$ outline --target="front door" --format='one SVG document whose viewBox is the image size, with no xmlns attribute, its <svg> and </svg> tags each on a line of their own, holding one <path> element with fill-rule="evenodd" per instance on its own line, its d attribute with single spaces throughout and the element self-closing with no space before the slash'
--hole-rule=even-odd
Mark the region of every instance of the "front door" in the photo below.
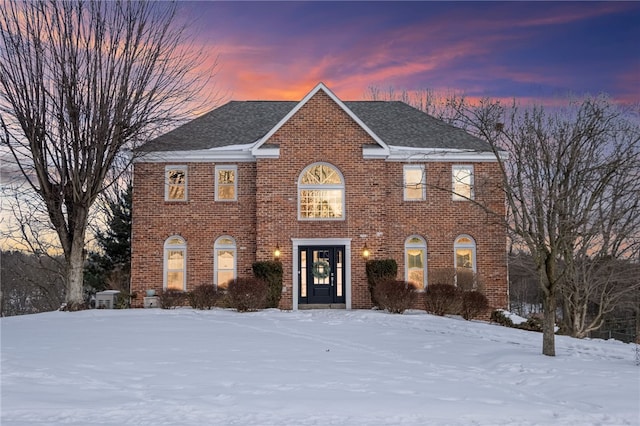
<svg viewBox="0 0 640 426">
<path fill-rule="evenodd" d="M 345 303 L 345 273 L 344 262 L 345 246 L 301 246 L 298 251 L 299 279 L 299 304 L 320 304 Z"/>
</svg>

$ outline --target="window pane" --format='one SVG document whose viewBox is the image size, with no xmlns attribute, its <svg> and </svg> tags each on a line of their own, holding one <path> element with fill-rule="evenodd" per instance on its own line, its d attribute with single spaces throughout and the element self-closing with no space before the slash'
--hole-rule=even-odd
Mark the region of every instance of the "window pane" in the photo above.
<svg viewBox="0 0 640 426">
<path fill-rule="evenodd" d="M 171 169 L 167 171 L 167 180 L 168 190 L 167 195 L 169 200 L 184 200 L 185 198 L 186 174 L 184 170 L 180 169 Z"/>
<path fill-rule="evenodd" d="M 424 263 L 423 262 L 423 250 L 419 249 L 407 249 L 407 262 L 409 268 L 423 268 Z"/>
<path fill-rule="evenodd" d="M 301 180 L 301 184 L 308 184 L 312 185 L 319 184 L 342 184 L 341 178 L 334 168 L 327 165 L 317 165 L 310 168 L 303 176 Z"/>
<path fill-rule="evenodd" d="M 228 286 L 229 281 L 230 281 L 234 279 L 234 275 L 233 271 L 226 271 L 218 270 L 217 279 L 219 289 L 220 288 L 224 288 L 225 290 Z"/>
<path fill-rule="evenodd" d="M 218 183 L 222 185 L 223 184 L 234 184 L 235 178 L 235 170 L 224 170 L 224 169 L 218 171 Z"/>
<path fill-rule="evenodd" d="M 170 270 L 182 270 L 184 267 L 184 252 L 181 250 L 168 250 L 168 263 L 167 268 Z"/>
<path fill-rule="evenodd" d="M 420 268 L 412 269 L 410 268 L 408 272 L 408 281 L 413 284 L 419 289 L 423 289 L 424 287 L 424 269 Z"/>
<path fill-rule="evenodd" d="M 473 268 L 473 254 L 472 249 L 468 248 L 456 248 L 456 266 L 459 268 Z"/>
<path fill-rule="evenodd" d="M 453 183 L 454 199 L 472 198 L 472 178 L 473 172 L 471 167 L 454 167 L 453 170 Z"/>
<path fill-rule="evenodd" d="M 184 272 L 180 271 L 179 272 L 168 272 L 167 277 L 167 288 L 174 290 L 183 290 L 184 282 Z"/>
<path fill-rule="evenodd" d="M 404 168 L 404 200 L 420 200 L 424 199 L 424 170 L 421 168 Z"/>
<path fill-rule="evenodd" d="M 234 266 L 234 258 L 233 251 L 219 250 L 218 253 L 218 269 L 220 270 L 229 269 L 233 270 Z"/>
<path fill-rule="evenodd" d="M 235 187 L 232 185 L 219 185 L 218 192 L 218 199 L 232 200 L 235 199 Z"/>
<path fill-rule="evenodd" d="M 307 297 L 307 262 L 306 251 L 301 251 L 300 254 L 301 269 L 300 278 L 301 282 L 300 289 L 300 297 Z"/>
<path fill-rule="evenodd" d="M 342 210 L 343 190 L 300 190 L 300 214 L 302 218 L 342 218 L 343 214 Z"/>
</svg>

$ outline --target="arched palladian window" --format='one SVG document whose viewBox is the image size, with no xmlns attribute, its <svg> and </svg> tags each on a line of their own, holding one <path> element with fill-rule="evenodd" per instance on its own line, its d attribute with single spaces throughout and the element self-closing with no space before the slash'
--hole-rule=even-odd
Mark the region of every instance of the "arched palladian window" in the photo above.
<svg viewBox="0 0 640 426">
<path fill-rule="evenodd" d="M 186 291 L 186 242 L 181 236 L 172 236 L 165 241 L 164 248 L 164 279 L 163 288 L 169 290 L 173 290 Z"/>
<path fill-rule="evenodd" d="M 229 282 L 237 277 L 237 259 L 236 242 L 232 237 L 226 236 L 222 236 L 215 241 L 214 248 L 214 285 L 218 288 L 227 288 Z"/>
<path fill-rule="evenodd" d="M 454 263 L 456 274 L 456 285 L 467 290 L 470 289 L 475 288 L 476 284 L 475 276 L 476 268 L 476 244 L 472 237 L 466 235 L 462 235 L 457 237 L 454 243 Z"/>
<path fill-rule="evenodd" d="M 405 242 L 405 280 L 415 285 L 418 290 L 424 290 L 427 284 L 426 279 L 426 259 L 427 249 L 425 240 L 419 236 L 415 235 L 409 237 Z"/>
<path fill-rule="evenodd" d="M 344 179 L 338 169 L 331 165 L 326 163 L 315 163 L 304 169 L 300 176 L 298 184 L 298 193 L 299 219 L 304 220 L 339 220 L 344 219 L 345 194 Z"/>
</svg>

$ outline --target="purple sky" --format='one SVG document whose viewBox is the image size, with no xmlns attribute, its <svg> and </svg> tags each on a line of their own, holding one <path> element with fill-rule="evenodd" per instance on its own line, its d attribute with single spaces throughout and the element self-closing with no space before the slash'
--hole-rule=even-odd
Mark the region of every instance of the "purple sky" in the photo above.
<svg viewBox="0 0 640 426">
<path fill-rule="evenodd" d="M 250 99 L 299 100 L 321 80 L 341 98 L 347 100 L 363 99 L 368 86 L 411 90 L 428 89 L 462 91 L 471 97 L 489 97 L 550 102 L 572 95 L 608 93 L 616 101 L 627 103 L 640 101 L 640 2 L 193 2 L 181 3 L 181 15 L 189 21 L 213 57 L 218 54 L 221 67 L 216 78 L 217 88 L 227 93 L 227 99 Z"/>
</svg>

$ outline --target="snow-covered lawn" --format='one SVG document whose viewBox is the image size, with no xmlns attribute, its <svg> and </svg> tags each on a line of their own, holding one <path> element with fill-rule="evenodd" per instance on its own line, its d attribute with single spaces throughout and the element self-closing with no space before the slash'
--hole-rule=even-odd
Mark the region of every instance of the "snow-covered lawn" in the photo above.
<svg viewBox="0 0 640 426">
<path fill-rule="evenodd" d="M 636 366 L 634 346 L 614 341 L 586 340 L 557 336 L 557 358 L 541 356 L 541 334 L 453 318 L 442 318 L 415 311 L 400 316 L 377 311 L 313 311 L 283 312 L 276 310 L 242 314 L 226 310 L 96 310 L 73 313 L 58 312 L 1 319 L 2 390 L 1 425 L 25 425 L 493 425 L 640 425 L 640 367 Z"/>
</svg>

